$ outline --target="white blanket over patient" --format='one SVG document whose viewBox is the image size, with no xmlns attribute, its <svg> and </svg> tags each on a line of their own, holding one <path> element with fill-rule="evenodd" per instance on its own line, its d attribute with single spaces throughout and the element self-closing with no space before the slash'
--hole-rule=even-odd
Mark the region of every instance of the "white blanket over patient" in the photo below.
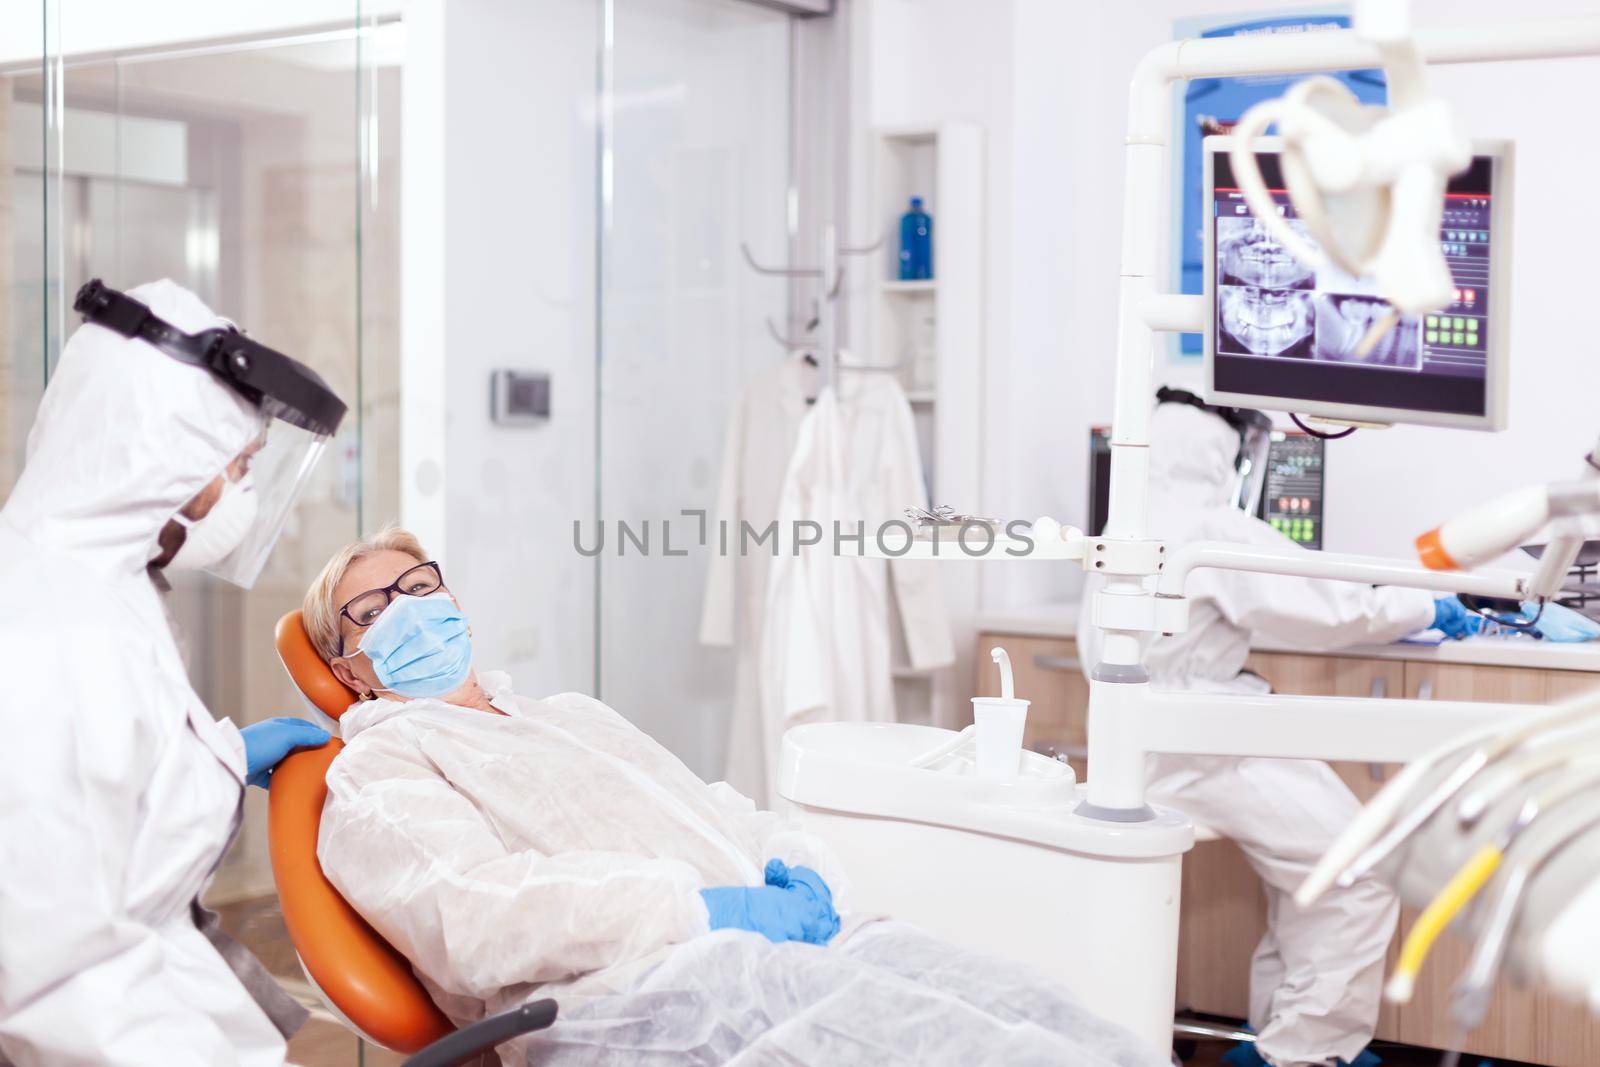
<svg viewBox="0 0 1600 1067">
<path fill-rule="evenodd" d="M 922 1040 L 916 1063 L 1015 1063 L 1020 1051 L 1038 1051 L 1041 1063 L 1144 1065 L 1164 1062 L 1021 968 L 966 956 L 898 923 L 868 923 L 849 913 L 847 885 L 820 843 L 722 784 L 706 785 L 663 747 L 597 700 L 572 693 L 537 701 L 513 695 L 503 674 L 479 678 L 504 716 L 430 700 L 364 702 L 339 721 L 347 747 L 331 765 L 317 854 L 324 871 L 346 899 L 408 960 L 439 1004 L 459 1025 L 539 996 L 556 996 L 563 1013 L 554 1030 L 518 1043 L 537 1064 L 663 1063 L 821 1063 L 873 1049 L 872 1062 L 897 1062 L 888 1049 L 910 1049 L 908 1023 L 934 1027 L 947 1054 L 935 1056 Z M 742 930 L 710 934 L 700 888 L 761 882 L 763 864 L 771 856 L 814 867 L 832 886 L 845 926 L 831 947 L 774 944 Z M 968 960 L 957 969 L 982 995 L 1045 1018 L 1012 1019 L 918 978 L 942 957 Z M 1089 1048 L 1061 1036 L 1080 1032 Z"/>
</svg>

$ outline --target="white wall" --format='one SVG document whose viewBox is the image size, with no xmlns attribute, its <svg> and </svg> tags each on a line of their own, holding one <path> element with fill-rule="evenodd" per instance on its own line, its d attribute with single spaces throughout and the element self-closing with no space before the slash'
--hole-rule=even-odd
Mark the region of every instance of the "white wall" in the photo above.
<svg viewBox="0 0 1600 1067">
<path fill-rule="evenodd" d="M 918 122 L 958 116 L 986 123 L 990 138 L 987 370 L 989 447 L 983 510 L 1009 518 L 1051 513 L 1079 525 L 1085 520 L 1088 428 L 1110 415 L 1126 89 L 1133 66 L 1145 50 L 1171 38 L 1176 18 L 1306 9 L 1303 3 L 1193 0 L 1060 2 L 1056 0 L 1005 0 L 977 5 L 950 0 L 866 0 L 884 20 L 915 29 L 872 37 L 870 113 L 886 122 L 913 109 Z M 1341 550 L 1404 554 L 1414 536 L 1464 502 L 1532 479 L 1572 475 L 1600 425 L 1591 405 L 1600 384 L 1600 340 L 1583 331 L 1587 252 L 1600 241 L 1600 217 L 1584 209 L 1600 159 L 1585 106 L 1600 95 L 1600 59 L 1438 68 L 1434 84 L 1451 96 L 1470 134 L 1517 140 L 1510 430 L 1498 435 L 1406 428 L 1361 433 L 1329 447 L 1327 546 Z M 1415 0 L 1412 16 L 1419 25 L 1594 13 L 1594 0 L 1528 0 L 1512 9 L 1494 0 Z M 1075 591 L 1081 576 L 1046 566 L 996 568 L 984 578 L 990 606 L 1048 599 Z M 1170 380 L 1194 380 L 1196 367 L 1166 364 L 1157 368 Z"/>
<path fill-rule="evenodd" d="M 491 0 L 429 0 L 413 5 L 406 87 L 405 326 L 405 452 L 402 467 L 404 521 L 433 538 L 448 581 L 472 617 L 478 663 L 511 671 L 520 691 L 534 693 L 593 688 L 594 566 L 573 551 L 571 522 L 594 515 L 594 362 L 595 64 L 599 28 L 592 0 L 546 0 L 534 6 Z M 552 377 L 552 418 L 536 427 L 497 427 L 489 419 L 490 372 L 501 367 L 548 372 Z"/>
</svg>

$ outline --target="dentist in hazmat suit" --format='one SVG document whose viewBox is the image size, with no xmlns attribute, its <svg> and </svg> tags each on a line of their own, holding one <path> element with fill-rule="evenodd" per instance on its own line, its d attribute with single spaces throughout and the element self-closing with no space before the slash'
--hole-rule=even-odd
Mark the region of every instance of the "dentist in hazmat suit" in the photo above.
<svg viewBox="0 0 1600 1067">
<path fill-rule="evenodd" d="M 345 406 L 310 369 L 247 338 L 170 280 L 142 286 L 125 295 L 94 281 L 81 290 L 75 307 L 87 321 L 68 340 L 41 401 L 27 444 L 26 464 L 0 516 L 0 724 L 9 756 L 0 791 L 0 1064 L 202 1067 L 279 1065 L 304 1013 L 245 950 L 222 933 L 198 900 L 239 825 L 245 782 L 265 785 L 275 764 L 294 747 L 321 744 L 327 733 L 299 719 L 270 720 L 241 729 L 214 719 L 191 687 L 163 601 L 164 569 L 204 569 L 246 587 L 253 583 L 316 457 L 341 420 Z"/>
<path fill-rule="evenodd" d="M 1268 930 L 1252 955 L 1249 1022 L 1259 1037 L 1224 1057 L 1234 1067 L 1376 1063 L 1365 1050 L 1377 1022 L 1384 957 L 1399 917 L 1396 896 L 1370 876 L 1301 908 L 1292 895 L 1321 856 L 1361 808 L 1356 797 L 1326 762 L 1314 760 L 1156 754 L 1149 759 L 1147 795 L 1152 802 L 1176 808 L 1236 843 L 1260 878 L 1267 903 Z M 1412 590 L 1206 568 L 1188 579 L 1189 630 L 1150 641 L 1144 659 L 1153 689 L 1261 694 L 1271 690 L 1266 681 L 1244 669 L 1254 635 L 1266 636 L 1310 652 L 1363 644 L 1385 644 L 1432 626 L 1458 638 L 1476 631 L 1479 620 L 1455 599 Z M 1162 389 L 1150 429 L 1150 510 L 1152 534 L 1170 545 L 1214 540 L 1281 548 L 1296 544 L 1253 514 L 1254 494 L 1239 489 L 1249 469 L 1264 470 L 1271 423 L 1260 412 L 1209 407 L 1184 391 Z M 1086 610 L 1079 619 L 1078 638 L 1086 668 L 1099 660 L 1100 633 Z"/>
</svg>

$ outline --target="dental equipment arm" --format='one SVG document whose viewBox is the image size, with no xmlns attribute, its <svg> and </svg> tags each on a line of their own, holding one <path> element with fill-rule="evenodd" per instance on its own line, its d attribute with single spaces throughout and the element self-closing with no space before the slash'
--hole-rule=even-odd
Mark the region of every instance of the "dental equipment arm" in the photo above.
<svg viewBox="0 0 1600 1067">
<path fill-rule="evenodd" d="M 1600 513 L 1600 444 L 1585 457 L 1583 477 L 1573 482 L 1530 486 L 1504 494 L 1454 517 L 1415 539 L 1418 555 L 1425 566 L 1437 570 L 1452 570 L 1475 566 L 1518 548 L 1553 520 Z M 1559 530 L 1544 551 L 1527 595 L 1546 599 L 1560 590 L 1584 540 L 1581 534 L 1567 529 Z"/>
<path fill-rule="evenodd" d="M 1554 518 L 1590 514 L 1600 509 L 1600 480 L 1525 487 L 1499 496 L 1453 518 L 1416 538 L 1417 553 L 1425 566 L 1438 572 L 1475 566 L 1509 552 L 1526 542 Z M 1555 590 L 1543 592 L 1529 588 L 1528 594 L 1547 595 Z M 1565 578 L 1565 567 L 1559 573 Z"/>
<path fill-rule="evenodd" d="M 1527 577 L 1512 572 L 1448 573 L 1381 557 L 1329 552 L 1308 552 L 1298 547 L 1276 547 L 1210 541 L 1190 543 L 1169 554 L 1157 584 L 1158 598 L 1182 598 L 1190 573 L 1202 567 L 1415 588 L 1445 593 L 1469 593 L 1483 596 L 1521 599 L 1527 595 Z"/>
</svg>

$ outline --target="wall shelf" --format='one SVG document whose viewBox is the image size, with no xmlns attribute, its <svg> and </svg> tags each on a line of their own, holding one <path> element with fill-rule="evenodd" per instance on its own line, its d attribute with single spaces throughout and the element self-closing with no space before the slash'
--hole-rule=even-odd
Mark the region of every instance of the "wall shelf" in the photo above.
<svg viewBox="0 0 1600 1067">
<path fill-rule="evenodd" d="M 904 366 L 899 376 L 912 409 L 931 504 L 947 504 L 962 512 L 982 514 L 984 314 L 985 156 L 983 129 L 965 121 L 930 127 L 878 128 L 865 190 L 865 213 L 889 239 L 866 304 L 865 359 Z M 954 727 L 969 719 L 968 688 L 974 672 L 970 657 L 979 597 L 979 567 L 939 568 L 958 658 L 955 666 L 928 676 L 928 691 L 898 693 L 897 704 L 902 712 L 926 707 L 931 723 Z M 912 196 L 920 196 L 933 220 L 933 279 L 901 280 L 898 276 L 899 222 Z M 932 554 L 932 549 L 919 544 L 910 555 Z M 912 678 L 900 677 L 898 689 L 918 684 Z"/>
</svg>

